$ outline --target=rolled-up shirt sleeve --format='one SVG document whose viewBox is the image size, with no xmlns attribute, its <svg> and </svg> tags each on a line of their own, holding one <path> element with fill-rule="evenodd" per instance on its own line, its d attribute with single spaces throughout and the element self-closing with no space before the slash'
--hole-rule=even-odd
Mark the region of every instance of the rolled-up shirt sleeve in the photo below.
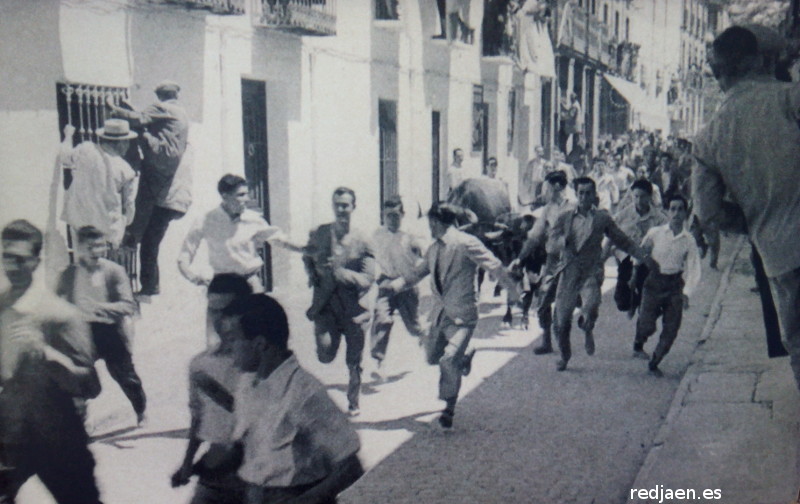
<svg viewBox="0 0 800 504">
<path fill-rule="evenodd" d="M 687 254 L 684 272 L 684 287 L 683 292 L 687 297 L 691 297 L 699 284 L 701 279 L 702 272 L 701 263 L 697 247 L 694 242 L 690 242 L 687 248 Z"/>
</svg>

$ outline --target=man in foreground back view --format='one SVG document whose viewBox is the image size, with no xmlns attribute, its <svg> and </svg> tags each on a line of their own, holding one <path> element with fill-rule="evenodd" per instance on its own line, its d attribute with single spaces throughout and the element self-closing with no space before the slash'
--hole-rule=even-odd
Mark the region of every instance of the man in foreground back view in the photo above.
<svg viewBox="0 0 800 504">
<path fill-rule="evenodd" d="M 762 62 L 756 37 L 749 29 L 735 26 L 726 30 L 714 40 L 710 60 L 712 70 L 725 95 L 723 104 L 696 138 L 694 155 L 699 162 L 691 174 L 695 212 L 704 226 L 717 226 L 722 230 L 747 234 L 761 256 L 778 311 L 784 344 L 789 352 L 795 378 L 800 388 L 800 245 L 795 233 L 800 227 L 800 136 L 800 84 L 780 82 L 760 71 Z M 726 191 L 734 204 L 722 201 Z"/>
</svg>

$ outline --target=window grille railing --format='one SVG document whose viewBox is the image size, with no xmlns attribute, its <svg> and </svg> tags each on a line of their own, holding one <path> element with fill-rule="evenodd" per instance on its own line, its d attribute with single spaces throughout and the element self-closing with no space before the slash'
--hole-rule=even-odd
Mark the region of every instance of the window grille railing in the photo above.
<svg viewBox="0 0 800 504">
<path fill-rule="evenodd" d="M 256 0 L 256 10 L 254 17 L 255 24 L 259 26 L 286 30 L 298 32 L 303 34 L 332 35 L 336 34 L 337 0 Z"/>
</svg>

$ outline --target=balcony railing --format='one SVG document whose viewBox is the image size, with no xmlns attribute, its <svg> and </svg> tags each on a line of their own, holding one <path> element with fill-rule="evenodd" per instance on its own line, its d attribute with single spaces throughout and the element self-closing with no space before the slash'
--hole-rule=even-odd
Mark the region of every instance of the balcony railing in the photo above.
<svg viewBox="0 0 800 504">
<path fill-rule="evenodd" d="M 245 0 L 148 0 L 152 3 L 159 3 L 181 5 L 187 8 L 202 9 L 207 9 L 216 14 L 228 14 L 239 15 L 245 13 Z"/>
<path fill-rule="evenodd" d="M 571 27 L 566 36 L 561 38 L 560 43 L 569 47 L 575 51 L 584 54 L 589 58 L 609 66 L 613 64 L 615 59 L 611 31 L 608 25 L 582 8 L 573 8 L 566 12 L 570 19 Z"/>
<path fill-rule="evenodd" d="M 296 32 L 303 34 L 322 35 L 332 35 L 336 33 L 337 5 L 336 0 L 258 0 L 256 7 L 258 11 L 254 17 L 256 25 Z"/>
</svg>

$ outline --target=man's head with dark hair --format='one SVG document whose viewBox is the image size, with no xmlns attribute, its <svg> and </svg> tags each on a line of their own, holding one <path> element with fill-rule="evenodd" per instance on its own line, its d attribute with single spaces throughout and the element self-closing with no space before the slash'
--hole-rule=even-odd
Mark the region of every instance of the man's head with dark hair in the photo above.
<svg viewBox="0 0 800 504">
<path fill-rule="evenodd" d="M 688 211 L 688 201 L 686 197 L 679 193 L 672 193 L 667 197 L 666 202 L 667 208 L 669 208 L 674 200 L 682 203 L 684 210 Z"/>
<path fill-rule="evenodd" d="M 650 211 L 652 201 L 653 189 L 653 185 L 647 179 L 638 179 L 631 185 L 631 191 L 633 198 L 635 209 L 640 215 L 644 215 Z"/>
<path fill-rule="evenodd" d="M 356 206 L 356 193 L 349 187 L 340 186 L 334 190 L 332 197 L 332 205 L 337 224 L 344 227 L 349 230 L 349 226 L 352 213 Z"/>
<path fill-rule="evenodd" d="M 653 188 L 652 183 L 645 179 L 638 179 L 633 182 L 631 189 L 633 191 L 638 190 L 642 191 L 648 195 L 652 196 L 653 192 Z"/>
<path fill-rule="evenodd" d="M 107 253 L 107 243 L 105 235 L 102 231 L 93 226 L 83 226 L 77 232 L 77 257 L 82 264 L 90 268 L 96 267 L 100 259 L 105 257 Z"/>
<path fill-rule="evenodd" d="M 39 265 L 41 251 L 43 244 L 43 236 L 40 230 L 26 220 L 14 220 L 4 227 L 0 236 L 2 240 L 2 252 L 3 268 L 13 288 L 22 291 L 29 287 L 33 279 L 33 273 Z"/>
<path fill-rule="evenodd" d="M 223 273 L 214 276 L 208 287 L 208 294 L 232 294 L 238 297 L 242 297 L 247 295 L 252 294 L 252 287 L 248 282 L 246 278 L 240 275 L 229 273 Z"/>
<path fill-rule="evenodd" d="M 463 161 L 464 156 L 463 151 L 461 148 L 456 148 L 452 151 L 453 157 L 453 161 L 455 165 L 460 166 Z"/>
<path fill-rule="evenodd" d="M 562 170 L 555 170 L 548 173 L 545 177 L 545 181 L 552 185 L 561 184 L 562 188 L 566 186 L 568 181 L 566 173 Z"/>
<path fill-rule="evenodd" d="M 401 225 L 402 220 L 404 216 L 404 210 L 402 201 L 400 196 L 393 196 L 384 201 L 383 207 L 383 214 L 384 222 L 389 231 L 393 232 L 397 232 Z"/>
<path fill-rule="evenodd" d="M 688 216 L 688 200 L 680 194 L 674 193 L 667 198 L 667 210 L 670 221 L 670 225 L 675 229 L 682 229 Z"/>
<path fill-rule="evenodd" d="M 573 184 L 578 201 L 578 207 L 580 211 L 585 212 L 591 209 L 592 206 L 597 204 L 597 194 L 595 181 L 589 177 L 578 177 L 573 180 Z"/>
<path fill-rule="evenodd" d="M 427 214 L 428 218 L 449 226 L 456 224 L 458 217 L 460 214 L 460 209 L 455 205 L 444 202 L 439 202 L 434 204 L 433 204 Z"/>
<path fill-rule="evenodd" d="M 217 187 L 219 195 L 223 195 L 228 194 L 243 186 L 246 187 L 247 183 L 246 179 L 238 175 L 230 174 L 225 174 L 219 181 Z"/>
<path fill-rule="evenodd" d="M 744 77 L 759 70 L 761 66 L 759 54 L 758 40 L 752 31 L 740 26 L 733 26 L 723 31 L 714 41 L 709 56 L 709 63 L 713 73 L 723 91 L 727 91 L 730 87 Z"/>
<path fill-rule="evenodd" d="M 218 183 L 217 189 L 223 200 L 222 205 L 223 209 L 232 217 L 236 217 L 242 214 L 247 207 L 249 200 L 250 202 L 249 189 L 246 180 L 240 176 L 231 174 L 227 174 L 222 177 Z"/>
<path fill-rule="evenodd" d="M 209 285 L 207 293 L 207 311 L 210 322 L 223 344 L 229 343 L 232 336 L 238 328 L 224 322 L 222 314 L 224 309 L 230 305 L 234 300 L 246 297 L 252 294 L 252 288 L 245 277 L 230 273 L 221 274 L 215 275 Z"/>
<path fill-rule="evenodd" d="M 85 226 L 80 228 L 77 232 L 77 239 L 78 243 L 84 243 L 92 240 L 105 239 L 105 235 L 102 231 L 97 228 L 93 226 Z"/>
<path fill-rule="evenodd" d="M 498 163 L 497 158 L 491 157 L 487 160 L 486 169 L 485 171 L 487 176 L 491 178 L 495 178 L 497 174 L 498 167 Z"/>
<path fill-rule="evenodd" d="M 228 320 L 233 319 L 233 323 L 238 325 L 240 329 L 234 339 L 234 356 L 237 366 L 247 372 L 252 372 L 257 370 L 261 361 L 267 354 L 284 353 L 288 351 L 289 326 L 287 316 L 282 306 L 273 298 L 264 294 L 253 294 L 236 300 L 223 310 L 223 316 Z"/>
<path fill-rule="evenodd" d="M 354 207 L 356 203 L 356 195 L 354 190 L 348 187 L 344 186 L 340 186 L 334 190 L 332 195 L 332 199 L 335 199 L 340 196 L 349 195 L 352 199 L 352 203 Z"/>
<path fill-rule="evenodd" d="M 450 203 L 438 202 L 433 204 L 427 214 L 430 228 L 431 234 L 434 239 L 438 239 L 446 233 L 447 229 L 456 224 L 459 216 L 463 214 L 463 210 L 459 207 Z"/>
</svg>

